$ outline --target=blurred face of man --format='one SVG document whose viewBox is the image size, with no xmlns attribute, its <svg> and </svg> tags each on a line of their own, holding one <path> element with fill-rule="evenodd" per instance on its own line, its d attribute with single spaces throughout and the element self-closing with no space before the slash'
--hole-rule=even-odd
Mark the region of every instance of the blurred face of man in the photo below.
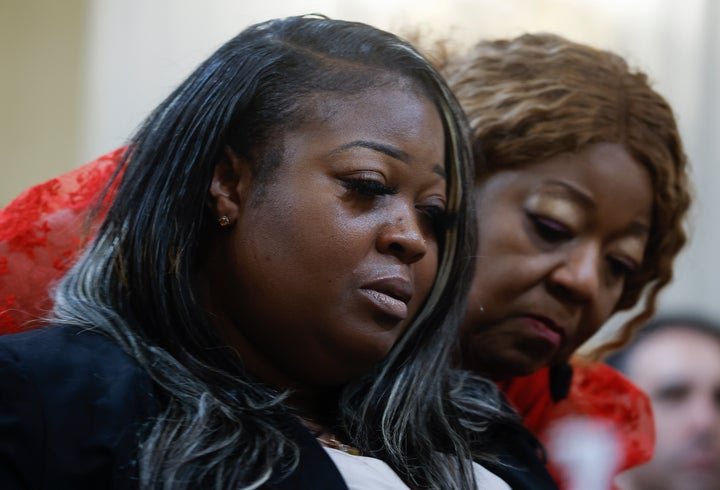
<svg viewBox="0 0 720 490">
<path fill-rule="evenodd" d="M 678 328 L 658 332 L 639 343 L 627 362 L 627 375 L 651 397 L 655 417 L 657 441 L 654 460 L 621 476 L 621 482 L 629 483 L 622 488 L 634 489 L 673 490 L 720 490 L 720 340 L 709 335 L 686 329 Z"/>
</svg>

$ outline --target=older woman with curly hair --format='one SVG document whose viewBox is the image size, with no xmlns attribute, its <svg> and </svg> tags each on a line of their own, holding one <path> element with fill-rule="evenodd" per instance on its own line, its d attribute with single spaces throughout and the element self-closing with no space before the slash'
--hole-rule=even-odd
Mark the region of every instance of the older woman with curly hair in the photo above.
<svg viewBox="0 0 720 490">
<path fill-rule="evenodd" d="M 498 381 L 531 429 L 546 441 L 549 424 L 565 414 L 593 415 L 611 419 L 623 439 L 626 454 L 620 468 L 636 465 L 650 458 L 653 442 L 652 420 L 645 395 L 604 365 L 575 360 L 568 364 L 578 348 L 617 312 L 633 309 L 634 313 L 613 338 L 593 351 L 596 358 L 624 344 L 656 310 L 658 293 L 673 279 L 673 261 L 687 240 L 683 224 L 690 200 L 686 158 L 671 106 L 650 86 L 646 74 L 631 70 L 620 56 L 548 34 L 527 35 L 508 40 L 484 41 L 446 63 L 444 72 L 470 120 L 474 149 L 479 239 L 475 276 L 461 339 L 461 365 Z"/>
</svg>

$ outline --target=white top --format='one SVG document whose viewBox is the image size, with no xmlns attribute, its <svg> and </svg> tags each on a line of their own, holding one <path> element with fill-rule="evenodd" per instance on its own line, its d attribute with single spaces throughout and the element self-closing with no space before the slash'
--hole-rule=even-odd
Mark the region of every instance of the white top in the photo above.
<svg viewBox="0 0 720 490">
<path fill-rule="evenodd" d="M 350 490 L 409 490 L 409 488 L 385 462 L 376 458 L 352 455 L 337 449 L 327 447 L 323 447 L 329 455 L 338 469 Z M 476 463 L 473 463 L 478 490 L 511 490 L 510 486 L 498 476 Z"/>
</svg>

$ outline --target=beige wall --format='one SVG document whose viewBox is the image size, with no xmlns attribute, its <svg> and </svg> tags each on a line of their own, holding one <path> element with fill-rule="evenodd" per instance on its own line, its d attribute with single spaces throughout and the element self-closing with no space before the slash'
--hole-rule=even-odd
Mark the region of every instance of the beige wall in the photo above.
<svg viewBox="0 0 720 490">
<path fill-rule="evenodd" d="M 82 61 L 86 34 L 87 0 L 0 0 L 0 126 L 0 206 L 4 205 L 22 190 L 32 184 L 49 178 L 75 166 L 79 155 L 78 146 L 80 138 L 83 76 Z"/>
</svg>

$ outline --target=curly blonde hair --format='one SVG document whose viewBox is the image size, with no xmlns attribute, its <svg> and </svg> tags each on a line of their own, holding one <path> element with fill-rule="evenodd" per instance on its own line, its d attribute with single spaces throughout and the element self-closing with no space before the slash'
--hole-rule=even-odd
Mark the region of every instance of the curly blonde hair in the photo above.
<svg viewBox="0 0 720 490">
<path fill-rule="evenodd" d="M 484 41 L 477 44 L 465 55 L 443 60 L 442 69 L 466 113 L 471 126 L 477 179 L 482 180 L 494 172 L 545 160 L 563 152 L 576 152 L 593 143 L 605 142 L 622 144 L 633 157 L 647 168 L 651 176 L 654 196 L 652 226 L 642 267 L 628 278 L 615 312 L 632 308 L 644 299 L 640 312 L 629 319 L 619 330 L 615 338 L 596 348 L 590 355 L 598 358 L 623 345 L 631 338 L 635 330 L 655 314 L 658 293 L 673 277 L 673 262 L 686 241 L 684 219 L 690 204 L 687 161 L 673 112 L 666 100 L 652 89 L 646 75 L 630 69 L 624 59 L 615 54 L 573 42 L 553 34 L 526 34 L 510 40 Z"/>
</svg>

